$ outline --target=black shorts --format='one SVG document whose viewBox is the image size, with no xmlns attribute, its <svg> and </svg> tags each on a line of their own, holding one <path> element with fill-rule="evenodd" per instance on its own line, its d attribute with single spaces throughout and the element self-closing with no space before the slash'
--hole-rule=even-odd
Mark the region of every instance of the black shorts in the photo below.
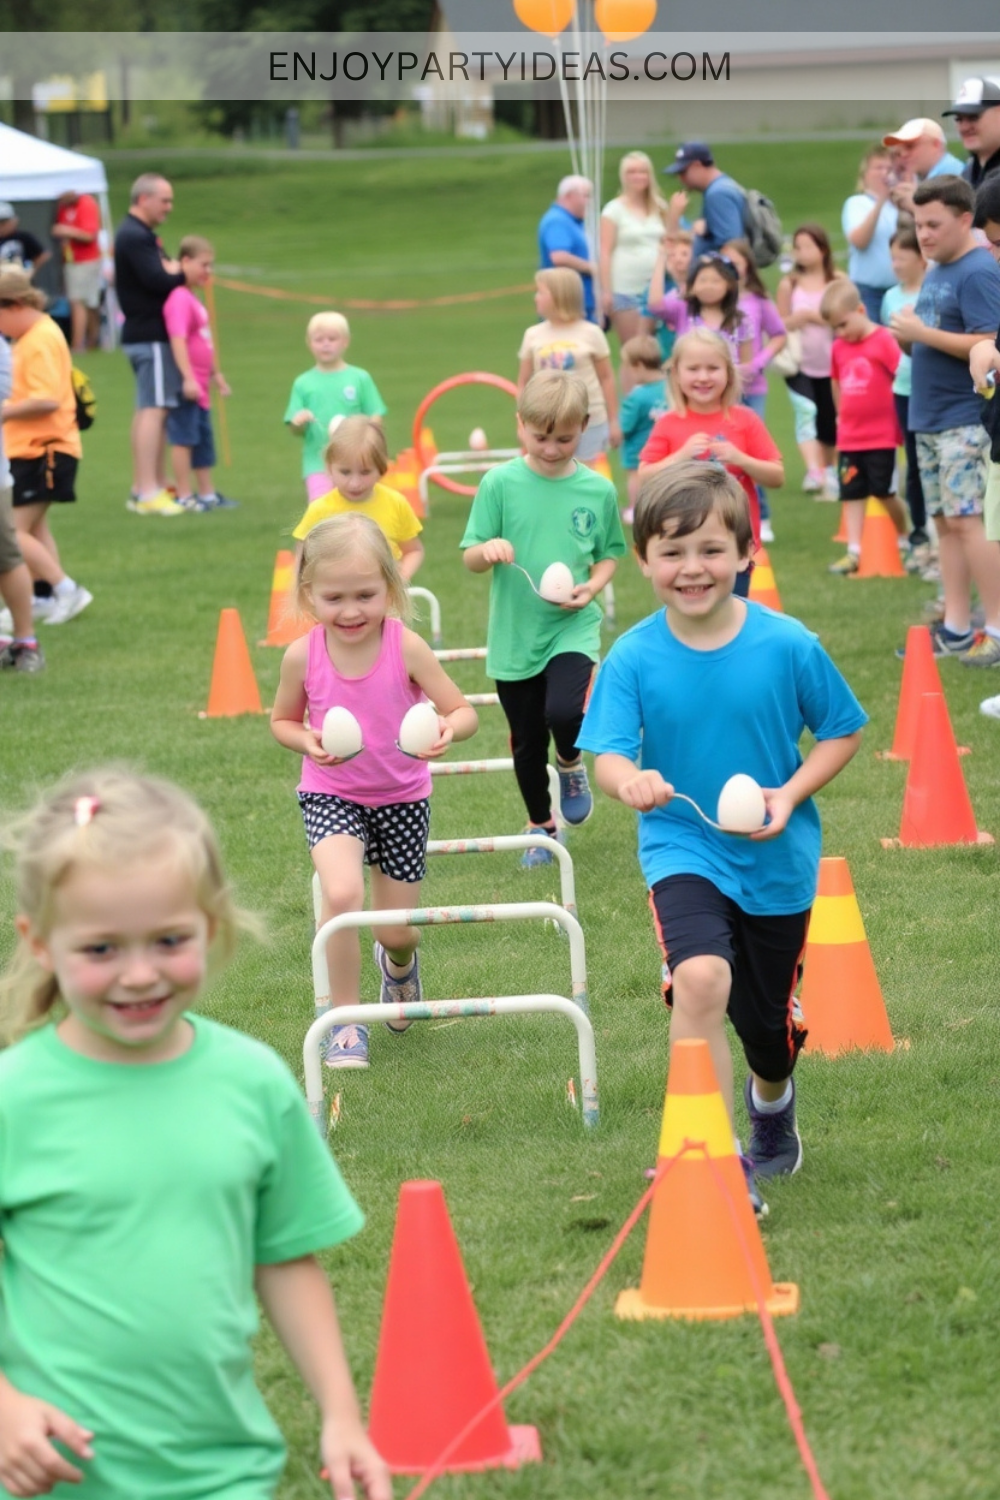
<svg viewBox="0 0 1000 1500">
<path fill-rule="evenodd" d="M 832 392 L 832 378 L 828 376 L 822 377 L 810 376 L 800 371 L 795 375 L 787 378 L 786 383 L 789 388 L 812 402 L 816 409 L 816 436 L 819 442 L 828 447 L 834 447 L 836 443 L 836 409 Z"/>
<path fill-rule="evenodd" d="M 429 830 L 430 808 L 429 799 L 372 807 L 355 803 L 332 794 L 301 791 L 298 795 L 310 849 L 327 837 L 346 834 L 359 840 L 364 845 L 364 863 L 381 869 L 390 879 L 410 883 L 419 883 L 426 875 L 426 852 Z"/>
<path fill-rule="evenodd" d="M 12 503 L 14 508 L 47 502 L 66 503 L 75 502 L 75 481 L 79 459 L 66 453 L 50 450 L 38 458 L 25 459 L 13 458 L 9 459 L 13 492 Z"/>
<path fill-rule="evenodd" d="M 793 1018 L 794 993 L 800 981 L 810 911 L 770 916 L 749 915 L 705 877 L 676 874 L 656 883 L 650 893 L 650 904 L 663 956 L 663 992 L 666 1003 L 671 1004 L 672 971 L 689 958 L 713 955 L 727 960 L 733 975 L 727 1013 L 742 1044 L 748 1065 L 763 1080 L 778 1083 L 790 1076 L 807 1033 Z"/>
<path fill-rule="evenodd" d="M 842 451 L 838 458 L 838 473 L 841 501 L 847 501 L 889 497 L 895 494 L 896 453 L 894 449 L 858 451 Z"/>
</svg>

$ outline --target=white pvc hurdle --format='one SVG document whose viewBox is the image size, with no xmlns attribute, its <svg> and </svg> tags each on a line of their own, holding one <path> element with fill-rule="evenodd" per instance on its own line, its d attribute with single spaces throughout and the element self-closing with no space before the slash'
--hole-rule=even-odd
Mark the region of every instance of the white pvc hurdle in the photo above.
<svg viewBox="0 0 1000 1500">
<path fill-rule="evenodd" d="M 474 774 L 513 771 L 514 765 L 512 758 L 492 758 L 473 761 L 430 761 L 431 776 L 440 776 Z M 547 770 L 552 816 L 557 828 L 565 826 L 560 809 L 560 793 L 558 773 L 550 763 Z"/>
<path fill-rule="evenodd" d="M 574 915 L 553 902 L 520 903 L 385 910 L 341 913 L 323 924 L 314 935 L 311 956 L 316 1016 L 306 1035 L 303 1050 L 307 1100 L 311 1114 L 321 1134 L 325 1135 L 323 1077 L 320 1042 L 332 1025 L 366 1023 L 372 1020 L 458 1018 L 500 1014 L 551 1012 L 564 1015 L 574 1023 L 578 1036 L 581 1094 L 584 1123 L 592 1127 L 598 1120 L 596 1057 L 592 1027 L 589 1023 L 586 960 L 583 931 Z M 339 930 L 381 926 L 421 926 L 518 920 L 549 920 L 564 929 L 568 938 L 572 997 L 544 995 L 496 997 L 390 1006 L 356 1006 L 331 1008 L 327 943 Z"/>
<path fill-rule="evenodd" d="M 457 450 L 438 453 L 428 467 L 421 471 L 418 480 L 418 489 L 425 512 L 429 515 L 429 484 L 434 475 L 480 474 L 521 454 L 521 447 L 478 450 Z"/>
<path fill-rule="evenodd" d="M 426 603 L 429 609 L 432 641 L 432 648 L 440 647 L 442 640 L 442 620 L 440 603 L 435 594 L 430 590 L 421 586 L 409 585 L 408 590 L 411 599 L 417 599 Z"/>
</svg>

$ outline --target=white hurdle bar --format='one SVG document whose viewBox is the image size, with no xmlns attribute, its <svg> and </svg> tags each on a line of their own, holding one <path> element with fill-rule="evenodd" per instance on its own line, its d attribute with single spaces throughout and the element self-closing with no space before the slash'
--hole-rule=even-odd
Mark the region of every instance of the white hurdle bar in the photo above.
<svg viewBox="0 0 1000 1500">
<path fill-rule="evenodd" d="M 335 915 L 316 931 L 311 952 L 315 1018 L 306 1035 L 303 1046 L 307 1100 L 312 1117 L 324 1138 L 323 1103 L 323 1076 L 319 1041 L 334 1024 L 353 1024 L 390 1019 L 431 1019 L 441 1015 L 447 1017 L 504 1014 L 503 1002 L 514 1003 L 513 1013 L 533 1013 L 548 1010 L 567 1015 L 577 1027 L 580 1050 L 580 1078 L 584 1120 L 589 1126 L 597 1123 L 597 1081 L 593 1031 L 588 1018 L 589 1006 L 584 935 L 577 918 L 561 906 L 549 901 L 348 912 Z M 418 1003 L 398 1006 L 370 1005 L 331 1008 L 327 943 L 338 931 L 383 926 L 422 926 L 513 921 L 521 920 L 551 921 L 567 933 L 573 1000 L 543 995 Z"/>
<path fill-rule="evenodd" d="M 492 758 L 472 761 L 433 761 L 429 763 L 432 776 L 443 776 L 514 771 L 513 758 Z M 565 826 L 560 809 L 560 791 L 558 773 L 550 763 L 547 767 L 551 812 L 557 828 Z"/>
<path fill-rule="evenodd" d="M 408 585 L 408 591 L 411 599 L 423 601 L 428 605 L 432 640 L 431 643 L 434 648 L 440 647 L 442 640 L 442 620 L 440 603 L 436 595 L 430 590 L 421 586 Z"/>
<path fill-rule="evenodd" d="M 420 474 L 418 480 L 418 491 L 425 510 L 429 514 L 429 482 L 435 474 L 455 475 L 462 474 L 481 474 L 498 465 L 521 455 L 521 447 L 480 450 L 460 450 L 440 452 Z"/>
</svg>

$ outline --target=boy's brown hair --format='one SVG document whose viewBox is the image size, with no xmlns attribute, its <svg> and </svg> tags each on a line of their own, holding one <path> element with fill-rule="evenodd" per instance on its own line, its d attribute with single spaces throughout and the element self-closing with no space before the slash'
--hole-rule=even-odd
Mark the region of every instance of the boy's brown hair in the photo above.
<svg viewBox="0 0 1000 1500">
<path fill-rule="evenodd" d="M 621 347 L 621 356 L 623 363 L 632 366 L 661 371 L 663 366 L 663 356 L 658 341 L 650 335 L 638 335 L 627 340 Z"/>
<path fill-rule="evenodd" d="M 580 376 L 556 370 L 542 370 L 533 375 L 528 381 L 518 400 L 517 413 L 521 421 L 549 435 L 559 424 L 579 423 L 581 430 L 587 425 L 589 414 L 589 401 L 586 384 Z"/>
<path fill-rule="evenodd" d="M 650 540 L 658 536 L 686 536 L 697 530 L 713 512 L 717 512 L 726 529 L 734 535 L 740 558 L 747 557 L 754 542 L 747 497 L 738 481 L 724 467 L 698 459 L 682 461 L 651 472 L 641 478 L 634 512 L 633 540 L 636 553 L 644 561 Z"/>
<path fill-rule="evenodd" d="M 929 203 L 938 202 L 952 210 L 958 216 L 965 213 L 974 214 L 976 203 L 975 191 L 965 179 L 949 174 L 942 174 L 919 183 L 913 194 L 913 206 L 923 206 Z"/>
<path fill-rule="evenodd" d="M 214 255 L 214 247 L 208 239 L 198 235 L 188 235 L 181 240 L 178 251 L 178 259 L 195 258 L 202 255 Z"/>
<path fill-rule="evenodd" d="M 840 279 L 829 284 L 823 294 L 819 308 L 820 314 L 826 323 L 830 324 L 858 308 L 863 306 L 862 298 L 855 284 L 847 279 Z"/>
</svg>

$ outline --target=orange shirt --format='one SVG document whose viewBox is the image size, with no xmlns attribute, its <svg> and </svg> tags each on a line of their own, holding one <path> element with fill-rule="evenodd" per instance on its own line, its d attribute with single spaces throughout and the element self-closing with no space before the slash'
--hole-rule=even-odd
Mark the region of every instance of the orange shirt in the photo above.
<svg viewBox="0 0 1000 1500">
<path fill-rule="evenodd" d="M 82 447 L 76 421 L 76 403 L 72 385 L 70 352 L 63 334 L 52 318 L 44 314 L 13 345 L 13 368 L 10 401 L 15 403 L 30 399 L 59 400 L 58 409 L 43 415 L 8 420 L 3 423 L 4 446 L 8 458 L 38 458 L 50 448 L 78 458 L 82 456 Z"/>
</svg>

